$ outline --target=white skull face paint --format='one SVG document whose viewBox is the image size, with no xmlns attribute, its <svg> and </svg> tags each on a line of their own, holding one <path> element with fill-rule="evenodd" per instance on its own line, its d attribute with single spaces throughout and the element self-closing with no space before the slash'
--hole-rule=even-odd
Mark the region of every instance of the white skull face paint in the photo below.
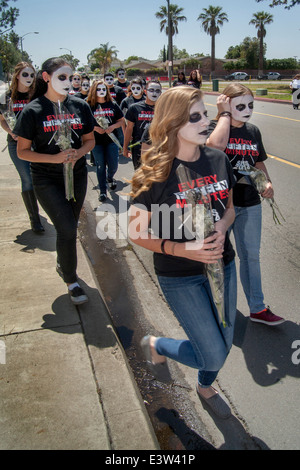
<svg viewBox="0 0 300 470">
<path fill-rule="evenodd" d="M 138 84 L 133 84 L 132 86 L 131 84 L 131 89 L 132 93 L 134 96 L 138 96 L 141 95 L 142 91 L 142 86 Z"/>
<path fill-rule="evenodd" d="M 207 112 L 204 105 L 203 101 L 200 100 L 190 107 L 190 115 L 189 120 L 183 127 L 179 129 L 178 134 L 178 139 L 181 144 L 205 145 L 208 136 L 208 127 L 210 122 L 207 116 Z"/>
<path fill-rule="evenodd" d="M 82 84 L 81 85 L 81 89 L 86 92 L 89 90 L 90 86 L 89 82 L 87 80 L 83 80 Z"/>
<path fill-rule="evenodd" d="M 81 81 L 80 77 L 76 75 L 74 77 L 73 75 L 72 82 L 73 87 L 78 88 L 80 87 Z"/>
<path fill-rule="evenodd" d="M 158 99 L 161 94 L 161 86 L 155 83 L 150 83 L 149 86 L 146 91 L 147 91 L 147 96 L 150 100 L 154 102 Z"/>
<path fill-rule="evenodd" d="M 105 77 L 104 81 L 106 82 L 108 86 L 112 86 L 114 81 L 114 80 L 113 76 L 109 75 Z"/>
<path fill-rule="evenodd" d="M 107 91 L 106 86 L 102 84 L 98 84 L 97 87 L 96 92 L 97 90 L 97 97 L 102 98 L 106 97 L 107 93 Z"/>
<path fill-rule="evenodd" d="M 244 95 L 233 98 L 232 98 L 230 102 L 232 117 L 235 121 L 242 122 L 246 122 L 251 118 L 253 111 L 254 102 L 254 98 L 249 94 L 248 95 Z"/>
<path fill-rule="evenodd" d="M 66 65 L 61 67 L 54 72 L 53 73 L 51 77 L 51 84 L 53 88 L 58 94 L 63 95 L 67 95 L 71 88 L 71 85 L 70 78 L 73 72 L 72 68 Z"/>
<path fill-rule="evenodd" d="M 35 74 L 33 69 L 29 67 L 25 67 L 19 74 L 18 79 L 21 84 L 26 87 L 30 87 L 32 84 L 34 80 Z"/>
<path fill-rule="evenodd" d="M 125 78 L 125 72 L 123 71 L 119 71 L 117 75 L 118 78 L 122 80 L 126 79 Z"/>
</svg>

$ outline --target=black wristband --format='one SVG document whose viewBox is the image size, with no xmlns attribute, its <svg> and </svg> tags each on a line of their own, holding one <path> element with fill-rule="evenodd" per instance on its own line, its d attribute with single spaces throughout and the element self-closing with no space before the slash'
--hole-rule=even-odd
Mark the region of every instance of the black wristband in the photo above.
<svg viewBox="0 0 300 470">
<path fill-rule="evenodd" d="M 161 252 L 165 255 L 167 255 L 166 250 L 165 252 L 164 246 L 166 242 L 167 241 L 168 241 L 167 239 L 163 239 L 161 243 Z"/>
<path fill-rule="evenodd" d="M 228 111 L 224 111 L 220 113 L 219 112 L 219 116 L 230 116 L 231 117 L 232 116 L 231 112 Z"/>
</svg>

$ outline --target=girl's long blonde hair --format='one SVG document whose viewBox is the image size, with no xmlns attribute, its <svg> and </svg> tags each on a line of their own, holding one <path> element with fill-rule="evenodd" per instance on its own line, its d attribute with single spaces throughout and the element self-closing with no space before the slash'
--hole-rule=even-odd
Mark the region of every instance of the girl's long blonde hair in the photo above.
<svg viewBox="0 0 300 470">
<path fill-rule="evenodd" d="M 24 61 L 23 62 L 19 62 L 15 67 L 12 79 L 10 88 L 12 101 L 15 101 L 17 97 L 18 89 L 18 77 L 20 73 L 24 68 L 29 67 L 35 72 L 35 71 L 34 67 L 29 63 Z M 30 99 L 33 94 L 35 87 L 36 78 L 35 76 L 33 82 L 29 88 L 28 94 Z"/>
<path fill-rule="evenodd" d="M 150 130 L 151 148 L 141 156 L 141 165 L 135 173 L 131 181 L 131 191 L 130 195 L 134 198 L 141 193 L 150 189 L 153 183 L 166 181 L 170 173 L 173 164 L 174 158 L 178 156 L 178 143 L 177 136 L 179 129 L 183 127 L 189 120 L 190 110 L 191 106 L 202 99 L 203 93 L 198 89 L 186 86 L 180 86 L 169 89 L 160 96 L 155 105 L 154 117 L 150 126 Z"/>
</svg>

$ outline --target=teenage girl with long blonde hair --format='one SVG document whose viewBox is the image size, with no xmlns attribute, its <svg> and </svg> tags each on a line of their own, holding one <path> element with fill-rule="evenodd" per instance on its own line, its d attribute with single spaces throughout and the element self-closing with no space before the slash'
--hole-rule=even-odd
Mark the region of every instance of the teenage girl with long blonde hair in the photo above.
<svg viewBox="0 0 300 470">
<path fill-rule="evenodd" d="M 212 385 L 231 348 L 236 310 L 236 279 L 234 253 L 228 237 L 227 230 L 234 220 L 234 211 L 232 203 L 232 188 L 234 181 L 231 165 L 223 152 L 206 147 L 209 121 L 202 97 L 202 92 L 198 89 L 180 86 L 168 90 L 157 100 L 154 117 L 150 127 L 151 148 L 142 155 L 142 165 L 133 175 L 131 195 L 133 199 L 129 228 L 129 236 L 131 241 L 153 252 L 154 256 L 154 266 L 161 288 L 170 307 L 187 334 L 188 341 L 162 337 L 146 336 L 141 344 L 154 375 L 166 367 L 166 357 L 198 370 L 198 379 L 196 389 L 199 396 L 209 404 L 214 412 L 224 419 L 230 416 L 230 409 Z M 192 188 L 210 195 L 213 209 L 215 232 L 203 241 L 191 237 L 182 218 L 188 188 Z M 225 264 L 225 315 L 227 326 L 220 324 L 208 280 L 205 274 L 205 264 L 215 263 L 222 258 Z M 189 170 L 192 177 L 189 181 L 180 181 L 177 177 L 176 170 L 181 164 Z M 163 209 L 163 217 L 159 217 L 158 211 Z"/>
</svg>

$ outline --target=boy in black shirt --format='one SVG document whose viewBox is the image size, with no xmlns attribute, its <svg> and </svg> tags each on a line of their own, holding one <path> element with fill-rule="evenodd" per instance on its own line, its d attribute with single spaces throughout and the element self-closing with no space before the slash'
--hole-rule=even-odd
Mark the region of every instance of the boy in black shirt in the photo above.
<svg viewBox="0 0 300 470">
<path fill-rule="evenodd" d="M 115 80 L 114 85 L 115 85 L 121 88 L 127 95 L 128 89 L 129 84 L 130 86 L 130 82 L 126 79 L 125 74 L 125 70 L 122 68 L 118 68 L 116 72 L 117 80 Z"/>
</svg>

